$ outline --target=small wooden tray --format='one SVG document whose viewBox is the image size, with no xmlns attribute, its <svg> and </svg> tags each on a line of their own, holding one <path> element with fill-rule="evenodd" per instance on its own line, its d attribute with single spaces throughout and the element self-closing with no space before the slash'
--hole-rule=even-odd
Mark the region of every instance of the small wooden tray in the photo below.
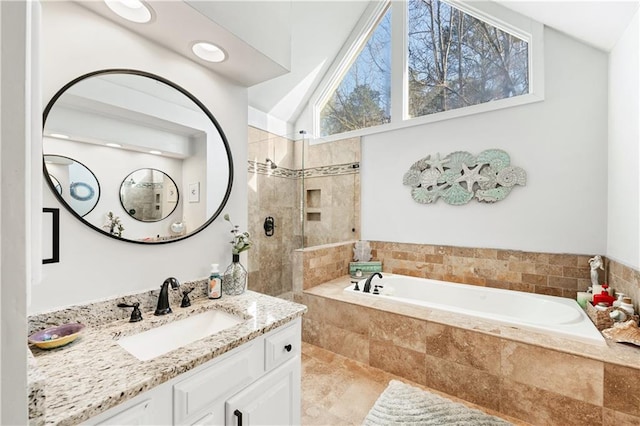
<svg viewBox="0 0 640 426">
<path fill-rule="evenodd" d="M 616 308 L 610 307 L 604 310 L 599 310 L 594 307 L 590 302 L 587 302 L 586 307 L 586 312 L 589 317 L 595 325 L 598 330 L 602 330 L 613 327 L 614 321 L 609 315 Z M 628 316 L 628 320 L 633 318 L 637 323 L 640 317 L 636 314 L 637 315 Z"/>
</svg>

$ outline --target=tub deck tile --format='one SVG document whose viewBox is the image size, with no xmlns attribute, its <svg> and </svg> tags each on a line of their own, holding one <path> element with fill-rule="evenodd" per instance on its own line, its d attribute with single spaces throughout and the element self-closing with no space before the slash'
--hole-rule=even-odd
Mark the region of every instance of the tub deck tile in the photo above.
<svg viewBox="0 0 640 426">
<path fill-rule="evenodd" d="M 427 321 L 413 318 L 408 318 L 404 315 L 387 312 L 382 312 L 375 315 L 371 315 L 371 321 L 369 324 L 369 338 L 373 340 L 383 341 L 387 341 L 397 346 L 413 350 L 417 352 L 425 353 L 426 349 Z"/>
<path fill-rule="evenodd" d="M 501 355 L 502 376 L 509 380 L 560 394 L 570 398 L 582 401 L 599 406 L 603 405 L 603 386 L 604 366 L 603 362 L 530 345 L 503 340 Z"/>
<path fill-rule="evenodd" d="M 479 370 L 485 371 L 497 375 L 501 373 L 501 357 L 496 355 L 500 353 L 501 345 L 501 339 L 493 336 L 463 329 L 430 322 L 427 326 L 426 353 L 431 356 L 451 361 Z"/>
<path fill-rule="evenodd" d="M 521 419 L 534 425 L 547 426 L 572 426 L 601 425 L 603 421 L 603 407 L 595 405 L 573 399 L 556 393 L 547 391 L 543 389 L 512 381 L 503 378 L 499 393 L 500 405 L 499 411 L 508 415 Z"/>
<path fill-rule="evenodd" d="M 451 395 L 454 395 L 467 401 L 495 410 L 499 410 L 500 406 L 500 378 L 496 375 L 491 374 L 485 371 L 470 367 L 437 357 L 428 355 L 425 357 L 426 375 L 426 386 L 433 388 Z"/>
<path fill-rule="evenodd" d="M 603 410 L 603 426 L 635 426 L 640 425 L 640 417 L 605 408 Z"/>
<path fill-rule="evenodd" d="M 640 383 L 640 369 L 636 368 L 632 368 L 611 364 L 605 364 L 604 369 L 604 406 L 608 408 L 635 416 L 640 417 L 640 394 L 638 390 L 638 383 Z"/>
<path fill-rule="evenodd" d="M 425 354 L 423 353 L 396 346 L 389 342 L 374 340 L 369 341 L 369 364 L 373 367 L 382 369 L 420 384 L 424 385 L 426 379 Z"/>
</svg>

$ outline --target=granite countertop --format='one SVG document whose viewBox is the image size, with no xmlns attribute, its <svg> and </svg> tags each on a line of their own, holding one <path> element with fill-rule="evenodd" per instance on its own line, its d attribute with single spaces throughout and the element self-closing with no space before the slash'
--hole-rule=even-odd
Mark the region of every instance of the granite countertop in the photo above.
<svg viewBox="0 0 640 426">
<path fill-rule="evenodd" d="M 30 345 L 34 361 L 29 363 L 30 387 L 30 424 L 77 424 L 173 378 L 197 366 L 303 315 L 306 310 L 305 306 L 277 298 L 249 291 L 239 296 L 225 296 L 217 301 L 202 298 L 192 301 L 192 307 L 180 308 L 174 302 L 172 315 L 155 317 L 152 311 L 143 311 L 143 321 L 129 324 L 128 319 L 120 319 L 100 324 L 88 324 L 78 339 L 67 346 L 51 350 L 43 350 Z M 211 309 L 219 309 L 245 318 L 244 322 L 225 330 L 148 361 L 140 361 L 117 344 L 117 339 Z"/>
</svg>

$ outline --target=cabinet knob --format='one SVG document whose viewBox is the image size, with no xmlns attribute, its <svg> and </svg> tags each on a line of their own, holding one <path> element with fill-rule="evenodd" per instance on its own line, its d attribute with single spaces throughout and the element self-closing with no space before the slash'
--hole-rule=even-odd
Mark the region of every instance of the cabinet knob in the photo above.
<svg viewBox="0 0 640 426">
<path fill-rule="evenodd" d="M 288 344 L 284 346 L 284 349 L 288 352 L 290 352 L 292 349 L 292 345 L 290 344 Z"/>
<path fill-rule="evenodd" d="M 241 411 L 237 409 L 234 412 L 234 414 L 237 418 L 237 426 L 242 426 L 242 418 L 243 416 Z"/>
</svg>

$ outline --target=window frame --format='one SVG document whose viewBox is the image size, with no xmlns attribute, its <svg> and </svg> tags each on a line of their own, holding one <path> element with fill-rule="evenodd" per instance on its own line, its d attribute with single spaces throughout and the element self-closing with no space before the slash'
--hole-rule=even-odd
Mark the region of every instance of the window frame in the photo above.
<svg viewBox="0 0 640 426">
<path fill-rule="evenodd" d="M 313 112 L 313 135 L 320 135 L 321 117 L 321 113 L 325 105 L 329 101 L 347 73 L 356 60 L 387 11 L 392 8 L 392 0 L 387 0 L 379 2 L 374 2 L 367 8 L 358 22 L 354 31 L 345 44 L 337 56 L 338 62 L 333 64 L 327 75 L 331 78 L 321 84 L 322 90 L 319 95 L 313 103 L 312 114 Z M 322 137 L 323 139 L 338 135 L 343 135 L 352 132 L 346 132 Z M 394 62 L 392 57 L 391 64 L 391 73 L 393 77 Z M 393 98 L 393 81 L 391 84 L 391 98 Z M 393 21 L 392 24 L 392 37 L 391 44 L 393 47 Z M 390 115 L 393 116 L 393 103 L 391 103 L 391 111 Z M 379 127 L 384 125 L 372 126 L 373 127 Z M 393 9 L 392 11 L 392 22 L 393 20 Z M 359 129 L 354 131 L 355 132 L 364 129 Z"/>
<path fill-rule="evenodd" d="M 520 38 L 528 43 L 528 63 L 529 93 L 470 106 L 414 117 L 409 117 L 408 74 L 408 38 L 407 34 L 408 4 L 406 0 L 387 0 L 380 2 L 373 2 L 365 12 L 336 58 L 320 85 L 321 89 L 311 102 L 313 138 L 310 143 L 319 143 L 353 137 L 375 134 L 493 111 L 544 101 L 544 60 L 543 25 L 494 2 L 486 1 L 469 3 L 458 0 L 440 0 L 456 8 L 501 30 Z M 386 12 L 391 7 L 391 112 L 390 123 L 383 124 L 327 136 L 319 136 L 321 123 L 320 114 L 325 104 L 329 100 L 372 33 Z"/>
</svg>

